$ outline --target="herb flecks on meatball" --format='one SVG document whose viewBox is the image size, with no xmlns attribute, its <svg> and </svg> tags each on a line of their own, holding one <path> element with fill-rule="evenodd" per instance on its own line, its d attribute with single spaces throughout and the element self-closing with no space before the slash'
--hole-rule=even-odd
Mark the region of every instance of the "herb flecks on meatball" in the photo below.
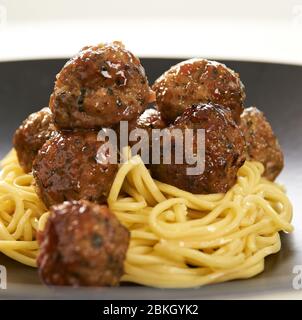
<svg viewBox="0 0 302 320">
<path fill-rule="evenodd" d="M 245 109 L 241 117 L 240 127 L 246 139 L 248 159 L 261 162 L 265 166 L 264 177 L 270 180 L 274 181 L 284 167 L 284 156 L 278 141 L 273 131 L 271 126 L 265 117 L 264 114 L 255 107 L 251 107 L 246 109 Z"/>
<path fill-rule="evenodd" d="M 52 205 L 61 203 L 66 200 L 88 200 L 99 203 L 105 203 L 116 174 L 118 169 L 118 165 L 110 162 L 110 154 L 102 154 L 103 160 L 102 164 L 98 160 L 99 149 L 104 142 L 97 141 L 97 132 L 91 131 L 71 131 L 69 132 L 61 132 L 45 143 L 36 158 L 33 167 L 33 172 L 36 183 L 38 193 L 47 207 Z M 108 157 L 107 164 L 103 161 Z"/>
<path fill-rule="evenodd" d="M 151 108 L 144 111 L 137 120 L 137 126 L 138 128 L 149 129 L 161 129 L 166 127 L 166 125 L 161 116 L 161 113 L 156 109 Z"/>
<path fill-rule="evenodd" d="M 117 286 L 124 271 L 124 262 L 130 238 L 128 230 L 120 224 L 116 217 L 110 212 L 107 206 L 94 204 L 87 201 L 72 201 L 51 207 L 50 214 L 44 230 L 39 236 L 40 250 L 38 261 L 39 274 L 43 282 L 48 285 L 95 286 Z"/>
<path fill-rule="evenodd" d="M 69 60 L 57 76 L 54 89 L 50 99 L 50 107 L 54 115 L 54 120 L 57 126 L 63 129 L 80 128 L 84 129 L 91 128 L 112 127 L 122 120 L 129 121 L 135 118 L 146 108 L 148 103 L 154 99 L 154 94 L 149 87 L 145 72 L 138 58 L 134 56 L 131 52 L 125 49 L 122 43 L 118 42 L 96 46 L 89 46 L 82 49 L 76 56 Z"/>
<path fill-rule="evenodd" d="M 240 80 L 239 75 L 232 70 L 228 68 L 223 64 L 213 61 L 209 61 L 205 59 L 191 59 L 180 63 L 172 67 L 157 80 L 152 87 L 156 94 L 156 98 L 159 110 L 168 122 L 173 122 L 176 118 L 182 114 L 187 106 L 200 103 L 205 103 L 212 102 L 230 108 L 234 119 L 238 124 L 243 108 L 243 103 L 245 99 L 245 93 L 243 84 Z"/>
<path fill-rule="evenodd" d="M 148 134 L 150 139 L 152 136 L 152 130 L 155 129 L 163 129 L 167 127 L 167 125 L 163 119 L 162 118 L 161 114 L 158 110 L 153 108 L 149 108 L 144 111 L 139 117 L 129 122 L 129 134 L 132 130 L 139 129 L 145 129 Z"/>
<path fill-rule="evenodd" d="M 170 130 L 175 129 L 180 129 L 184 132 L 185 129 L 193 129 L 193 152 L 197 154 L 203 151 L 198 146 L 196 142 L 196 129 L 205 129 L 205 167 L 203 173 L 195 175 L 188 175 L 187 169 L 196 165 L 190 165 L 185 162 L 183 158 L 183 164 L 176 164 L 174 153 L 172 151 L 172 164 L 164 164 L 162 160 L 160 164 L 151 164 L 151 171 L 154 178 L 165 183 L 170 184 L 184 190 L 197 194 L 225 193 L 236 183 L 238 170 L 243 164 L 245 160 L 245 142 L 242 134 L 238 126 L 234 121 L 230 110 L 221 106 L 212 104 L 198 104 L 187 108 L 184 112 L 169 128 Z M 172 140 L 172 150 L 175 150 L 177 140 Z M 186 143 L 184 149 L 186 154 Z"/>
<path fill-rule="evenodd" d="M 129 145 L 132 147 L 138 143 L 139 145 L 141 141 L 143 145 L 148 147 L 148 154 L 142 154 L 140 149 L 138 153 L 142 156 L 142 160 L 146 163 L 144 164 L 149 165 L 152 154 L 152 134 L 154 129 L 162 130 L 168 126 L 162 118 L 161 114 L 158 110 L 153 108 L 149 108 L 144 111 L 138 118 L 133 120 L 129 122 L 128 133 Z M 142 141 L 141 133 L 142 129 L 146 136 L 147 140 Z"/>
<path fill-rule="evenodd" d="M 55 128 L 53 124 L 53 120 L 52 115 L 49 108 L 43 108 L 43 109 L 30 115 L 21 125 L 16 131 L 14 135 L 13 142 L 14 147 L 17 153 L 18 159 L 21 166 L 26 173 L 31 171 L 32 169 L 33 162 L 42 146 L 49 138 L 55 134 Z"/>
</svg>

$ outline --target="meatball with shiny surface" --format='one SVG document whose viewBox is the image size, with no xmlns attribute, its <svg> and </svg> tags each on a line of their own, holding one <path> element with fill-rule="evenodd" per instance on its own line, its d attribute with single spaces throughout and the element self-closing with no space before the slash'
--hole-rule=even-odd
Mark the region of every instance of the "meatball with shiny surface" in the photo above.
<svg viewBox="0 0 302 320">
<path fill-rule="evenodd" d="M 91 128 L 112 127 L 122 120 L 128 121 L 137 117 L 146 107 L 150 100 L 154 99 L 154 94 L 149 87 L 145 72 L 138 58 L 134 56 L 131 52 L 125 49 L 122 43 L 118 42 L 96 46 L 89 46 L 84 48 L 73 58 L 67 62 L 56 78 L 55 87 L 50 99 L 50 107 L 54 115 L 54 120 L 57 126 L 63 129 L 80 128 L 84 129 Z"/>
<path fill-rule="evenodd" d="M 240 127 L 244 135 L 246 142 L 248 159 L 261 162 L 265 166 L 264 177 L 270 180 L 274 181 L 284 167 L 284 156 L 278 141 L 273 131 L 271 126 L 265 117 L 264 114 L 255 107 L 252 107 L 245 109 L 241 117 Z"/>
<path fill-rule="evenodd" d="M 245 93 L 243 84 L 240 80 L 239 75 L 232 70 L 228 68 L 223 64 L 213 61 L 209 61 L 205 59 L 192 59 L 180 63 L 172 67 L 157 80 L 152 87 L 156 94 L 156 100 L 160 111 L 165 119 L 169 122 L 173 122 L 177 117 L 181 115 L 187 106 L 200 103 L 205 103 L 212 102 L 230 108 L 234 119 L 238 124 L 243 108 L 243 103 L 245 99 Z"/>
<path fill-rule="evenodd" d="M 107 206 L 94 204 L 87 201 L 72 201 L 51 207 L 50 214 L 44 230 L 39 236 L 40 250 L 37 262 L 40 276 L 43 282 L 49 285 L 94 286 L 117 286 L 124 271 L 124 264 L 130 236 L 128 230 L 120 224 L 116 217 L 111 213 Z"/>
<path fill-rule="evenodd" d="M 174 151 L 176 148 L 177 140 L 172 140 L 172 164 L 163 164 L 162 158 L 160 164 L 152 164 L 151 169 L 152 175 L 155 179 L 193 193 L 198 194 L 225 193 L 235 184 L 237 177 L 237 171 L 243 164 L 245 160 L 245 142 L 242 134 L 239 128 L 233 120 L 230 110 L 218 105 L 210 104 L 201 104 L 188 107 L 182 115 L 176 119 L 175 123 L 169 127 L 169 130 L 176 129 L 181 129 L 183 133 L 187 129 L 194 129 L 192 145 L 194 154 L 199 155 L 202 151 L 196 143 L 196 129 L 205 129 L 204 162 L 205 167 L 203 173 L 195 175 L 188 175 L 187 169 L 196 165 L 190 165 L 185 162 L 183 158 L 183 164 L 176 164 Z M 184 147 L 185 155 L 188 147 L 185 143 Z"/>
<path fill-rule="evenodd" d="M 51 112 L 49 108 L 43 108 L 43 109 L 30 115 L 21 125 L 16 131 L 14 135 L 13 142 L 14 147 L 17 153 L 18 159 L 21 166 L 26 173 L 31 172 L 33 162 L 44 143 L 54 135 L 56 130 L 53 124 L 53 120 Z"/>
<path fill-rule="evenodd" d="M 150 162 L 152 151 L 152 133 L 154 129 L 163 129 L 168 126 L 162 118 L 161 114 L 158 110 L 153 108 L 149 108 L 144 111 L 138 118 L 129 122 L 128 132 L 129 146 L 134 147 L 138 142 L 142 142 L 144 146 L 148 150 L 148 154 L 142 154 L 141 150 L 139 150 L 139 154 L 141 155 L 142 159 L 147 166 Z M 146 139 L 142 140 L 141 133 L 142 129 L 147 135 Z"/>
<path fill-rule="evenodd" d="M 149 108 L 144 111 L 138 118 L 130 122 L 129 123 L 129 132 L 130 132 L 135 129 L 142 129 L 146 130 L 150 138 L 151 138 L 153 128 L 154 129 L 162 129 L 167 127 L 167 125 L 163 119 L 162 118 L 161 114 L 158 110 L 153 108 Z"/>
<path fill-rule="evenodd" d="M 99 149 L 104 143 L 97 140 L 97 132 L 91 131 L 76 131 L 74 132 L 61 132 L 45 143 L 36 158 L 33 167 L 33 173 L 36 183 L 38 194 L 47 207 L 56 204 L 61 203 L 66 200 L 78 200 L 83 199 L 101 203 L 105 203 L 112 184 L 118 169 L 118 165 L 110 162 L 111 155 L 106 153 L 100 155 Z M 98 156 L 101 158 L 102 162 L 98 161 Z"/>
<path fill-rule="evenodd" d="M 137 122 L 137 127 L 142 128 L 161 129 L 166 127 L 166 125 L 162 118 L 161 113 L 156 109 L 150 108 L 146 110 L 145 110 L 138 119 Z"/>
</svg>

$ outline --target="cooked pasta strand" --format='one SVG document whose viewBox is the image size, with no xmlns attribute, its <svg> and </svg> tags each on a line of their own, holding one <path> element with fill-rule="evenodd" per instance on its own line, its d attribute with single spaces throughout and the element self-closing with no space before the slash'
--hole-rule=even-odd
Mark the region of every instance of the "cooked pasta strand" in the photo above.
<svg viewBox="0 0 302 320">
<path fill-rule="evenodd" d="M 282 186 L 262 178 L 263 167 L 261 163 L 248 161 L 239 169 L 237 183 L 225 194 L 196 195 L 154 180 L 138 155 L 132 158 L 128 149 L 122 151 L 127 161 L 121 165 L 108 197 L 108 205 L 123 225 L 127 227 L 132 235 L 125 263 L 125 272 L 122 281 L 157 287 L 176 288 L 187 288 L 236 279 L 250 278 L 263 271 L 265 257 L 279 251 L 281 247 L 279 231 L 291 232 L 292 206 Z M 10 257 L 26 265 L 36 267 L 38 252 L 37 232 L 43 230 L 49 214 L 35 192 L 32 174 L 24 174 L 18 163 L 15 151 L 13 149 L 1 162 L 2 169 L 0 177 L 0 251 Z"/>
</svg>

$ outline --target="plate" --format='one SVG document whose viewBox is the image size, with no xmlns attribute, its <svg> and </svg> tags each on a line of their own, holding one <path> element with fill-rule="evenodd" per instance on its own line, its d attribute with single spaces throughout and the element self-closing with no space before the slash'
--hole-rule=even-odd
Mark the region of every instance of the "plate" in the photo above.
<svg viewBox="0 0 302 320">
<path fill-rule="evenodd" d="M 117 288 L 55 288 L 48 288 L 39 281 L 37 270 L 19 264 L 0 254 L 0 265 L 4 265 L 7 269 L 8 284 L 6 290 L 0 290 L 0 299 L 10 298 L 25 299 L 37 298 L 44 299 L 61 298 L 84 299 L 208 299 L 231 298 L 252 298 L 261 295 L 293 293 L 293 280 L 296 275 L 292 272 L 295 265 L 302 265 L 302 124 L 302 66 L 236 61 L 221 61 L 238 72 L 246 88 L 247 99 L 246 106 L 254 105 L 264 111 L 280 141 L 285 154 L 285 169 L 277 180 L 286 186 L 290 198 L 294 207 L 294 221 L 295 231 L 291 234 L 282 234 L 282 250 L 277 254 L 266 258 L 265 271 L 261 274 L 251 279 L 245 280 L 239 280 L 192 289 L 157 289 L 140 286 L 124 286 Z M 56 73 L 60 70 L 66 60 L 60 59 L 43 60 L 8 62 L 0 62 L 0 157 L 4 156 L 11 148 L 12 135 L 21 122 L 32 112 L 36 111 L 48 105 L 49 96 L 52 90 Z M 142 60 L 151 84 L 162 72 L 181 60 L 173 59 L 147 58 Z M 301 290 L 296 294 L 302 294 Z"/>
</svg>

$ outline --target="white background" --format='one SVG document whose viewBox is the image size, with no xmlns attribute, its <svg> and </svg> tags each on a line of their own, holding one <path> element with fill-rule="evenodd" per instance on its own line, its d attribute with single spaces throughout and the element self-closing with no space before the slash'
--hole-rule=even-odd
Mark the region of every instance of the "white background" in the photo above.
<svg viewBox="0 0 302 320">
<path fill-rule="evenodd" d="M 184 57 L 203 56 L 203 57 L 280 62 L 302 64 L 302 0 L 251 0 L 247 1 L 239 0 L 218 1 L 214 0 L 205 1 L 191 0 L 140 0 L 108 1 L 86 0 L 80 1 L 72 0 L 0 0 L 0 60 L 6 60 L 53 57 L 64 57 L 72 55 L 85 45 L 114 40 L 122 40 L 131 51 L 140 56 L 165 56 Z"/>
</svg>

